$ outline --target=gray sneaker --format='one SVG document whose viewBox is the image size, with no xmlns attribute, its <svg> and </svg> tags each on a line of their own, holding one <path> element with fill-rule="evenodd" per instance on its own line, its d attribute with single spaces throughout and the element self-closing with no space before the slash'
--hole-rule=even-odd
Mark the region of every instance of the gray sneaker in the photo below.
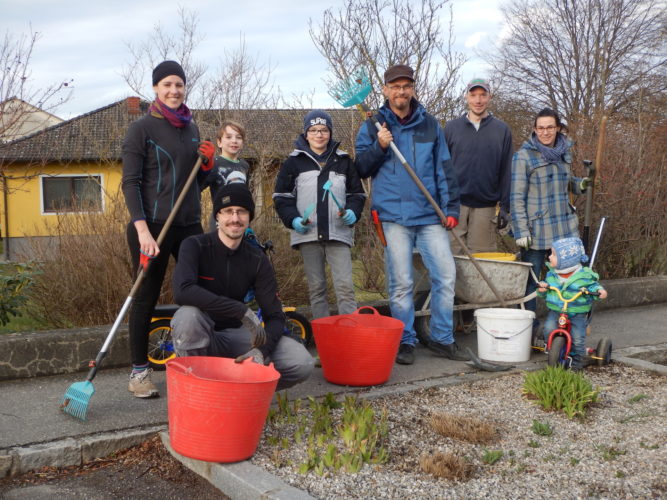
<svg viewBox="0 0 667 500">
<path fill-rule="evenodd" d="M 156 386 L 152 383 L 151 378 L 152 369 L 149 368 L 141 372 L 131 373 L 128 388 L 129 391 L 133 393 L 135 397 L 142 398 L 150 398 L 159 396 L 159 392 Z"/>
</svg>

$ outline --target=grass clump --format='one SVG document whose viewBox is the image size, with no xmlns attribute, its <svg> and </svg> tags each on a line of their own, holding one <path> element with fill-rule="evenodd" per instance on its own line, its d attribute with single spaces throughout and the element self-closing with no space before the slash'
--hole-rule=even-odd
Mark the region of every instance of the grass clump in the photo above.
<svg viewBox="0 0 667 500">
<path fill-rule="evenodd" d="M 423 472 L 430 474 L 436 477 L 451 480 L 468 480 L 472 475 L 473 471 L 473 467 L 470 462 L 459 456 L 449 453 L 443 453 L 439 452 L 432 455 L 423 455 L 420 459 L 420 466 Z"/>
<path fill-rule="evenodd" d="M 555 366 L 526 374 L 522 391 L 529 399 L 533 399 L 546 410 L 562 411 L 571 419 L 575 417 L 584 417 L 588 406 L 598 400 L 599 388 L 593 388 L 592 384 L 581 374 Z"/>
<path fill-rule="evenodd" d="M 442 436 L 477 444 L 483 444 L 493 442 L 497 440 L 498 434 L 495 426 L 490 423 L 477 418 L 443 413 L 436 413 L 431 416 L 430 425 L 432 429 Z"/>
<path fill-rule="evenodd" d="M 548 422 L 540 422 L 537 420 L 533 420 L 531 428 L 532 432 L 537 435 L 544 436 L 551 436 L 553 433 L 553 429 Z"/>
</svg>

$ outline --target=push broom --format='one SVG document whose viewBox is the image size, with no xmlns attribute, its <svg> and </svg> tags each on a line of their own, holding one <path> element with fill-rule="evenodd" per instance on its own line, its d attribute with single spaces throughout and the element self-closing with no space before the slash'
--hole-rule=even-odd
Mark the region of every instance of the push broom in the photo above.
<svg viewBox="0 0 667 500">
<path fill-rule="evenodd" d="M 89 361 L 89 371 L 85 381 L 73 383 L 65 393 L 60 407 L 64 412 L 85 421 L 90 400 L 95 392 L 92 382 L 103 360 L 107 354 L 113 339 L 135 296 L 145 277 L 146 271 L 142 265 L 132 288 L 112 326 L 101 349 L 94 360 Z M 158 247 L 161 245 L 197 174 L 202 163 L 201 156 L 195 164 L 165 223 L 156 240 Z"/>
<path fill-rule="evenodd" d="M 359 68 L 349 79 L 338 82 L 328 93 L 340 104 L 344 107 L 356 106 L 363 114 L 371 119 L 377 130 L 381 130 L 382 126 L 365 103 L 366 98 L 372 90 L 370 80 L 364 68 Z M 446 216 L 393 141 L 391 141 L 390 147 L 409 175 L 424 195 L 442 221 L 446 221 Z M 508 306 L 495 286 L 476 260 L 458 234 L 452 231 L 455 238 L 477 270 L 503 307 Z"/>
</svg>

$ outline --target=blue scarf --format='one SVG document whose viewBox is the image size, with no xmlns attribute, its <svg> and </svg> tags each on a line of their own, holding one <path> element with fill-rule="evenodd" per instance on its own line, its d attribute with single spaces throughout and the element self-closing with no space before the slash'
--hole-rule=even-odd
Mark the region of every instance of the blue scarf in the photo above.
<svg viewBox="0 0 667 500">
<path fill-rule="evenodd" d="M 542 144 L 534 133 L 531 135 L 531 142 L 538 150 L 546 161 L 550 163 L 561 161 L 563 155 L 569 150 L 569 145 L 565 137 L 560 133 L 557 134 L 555 143 L 553 147 L 549 147 Z"/>
</svg>

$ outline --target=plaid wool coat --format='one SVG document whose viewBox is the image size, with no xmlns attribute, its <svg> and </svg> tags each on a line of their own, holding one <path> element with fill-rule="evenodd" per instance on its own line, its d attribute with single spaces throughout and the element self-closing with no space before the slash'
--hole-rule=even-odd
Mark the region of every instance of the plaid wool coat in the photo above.
<svg viewBox="0 0 667 500">
<path fill-rule="evenodd" d="M 513 156 L 510 201 L 513 235 L 516 240 L 529 235 L 532 239 L 531 249 L 548 250 L 554 240 L 569 237 L 578 237 L 578 218 L 574 208 L 569 202 L 568 192 L 571 191 L 575 194 L 581 194 L 580 178 L 574 177 L 571 172 L 572 157 L 570 150 L 573 142 L 566 138 L 568 145 L 567 151 L 559 162 L 548 162 L 530 141 L 526 141 Z"/>
</svg>

